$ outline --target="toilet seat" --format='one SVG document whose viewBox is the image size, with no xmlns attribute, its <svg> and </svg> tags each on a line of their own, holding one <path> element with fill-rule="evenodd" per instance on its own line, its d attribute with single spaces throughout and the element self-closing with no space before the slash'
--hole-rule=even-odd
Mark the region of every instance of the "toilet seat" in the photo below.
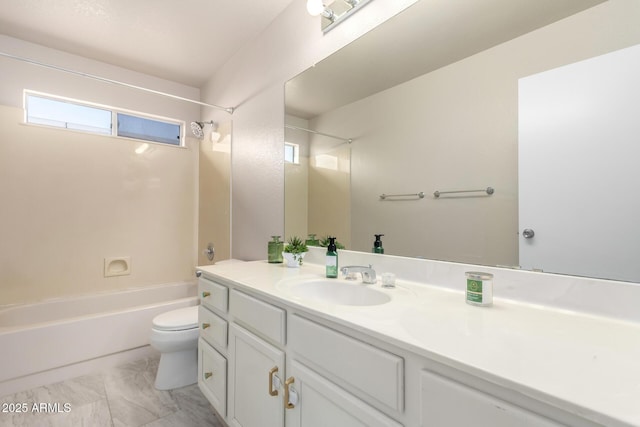
<svg viewBox="0 0 640 427">
<path fill-rule="evenodd" d="M 152 321 L 152 327 L 157 330 L 164 331 L 180 331 L 198 328 L 198 306 L 191 306 L 170 311 L 156 316 Z"/>
</svg>

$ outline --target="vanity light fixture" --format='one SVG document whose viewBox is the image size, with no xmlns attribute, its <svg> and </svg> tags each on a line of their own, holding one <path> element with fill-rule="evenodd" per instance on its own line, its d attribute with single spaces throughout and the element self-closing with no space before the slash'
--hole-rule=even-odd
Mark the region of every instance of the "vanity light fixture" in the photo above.
<svg viewBox="0 0 640 427">
<path fill-rule="evenodd" d="M 322 0 L 307 0 L 307 2 L 306 7 L 309 14 L 313 16 L 317 16 L 321 14 L 326 10 Z"/>
<path fill-rule="evenodd" d="M 307 0 L 307 10 L 310 15 L 315 16 L 321 16 L 321 28 L 324 33 L 326 33 L 343 21 L 354 14 L 358 10 L 373 0 L 336 0 L 330 4 L 331 8 L 323 4 L 323 0 Z"/>
</svg>

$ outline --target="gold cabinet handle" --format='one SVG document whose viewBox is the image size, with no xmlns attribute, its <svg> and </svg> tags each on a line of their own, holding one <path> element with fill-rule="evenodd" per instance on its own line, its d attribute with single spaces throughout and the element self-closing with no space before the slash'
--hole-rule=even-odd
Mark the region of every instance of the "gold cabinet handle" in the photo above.
<svg viewBox="0 0 640 427">
<path fill-rule="evenodd" d="M 205 380 L 208 379 L 213 376 L 213 372 L 207 372 L 205 373 L 204 374 L 204 378 Z"/>
<path fill-rule="evenodd" d="M 202 323 L 202 329 L 206 329 L 210 327 L 211 326 L 210 323 Z"/>
<path fill-rule="evenodd" d="M 295 405 L 289 401 L 290 399 L 290 385 L 294 383 L 294 377 L 289 377 L 285 382 L 285 393 L 284 398 L 285 408 L 287 409 L 291 409 L 295 407 Z"/>
<path fill-rule="evenodd" d="M 202 297 L 205 298 L 210 296 L 211 294 L 212 293 L 208 292 L 204 291 L 206 292 L 202 292 Z"/>
<path fill-rule="evenodd" d="M 276 372 L 278 372 L 278 368 L 279 367 L 275 366 L 269 370 L 269 395 L 273 396 L 277 396 L 278 394 L 278 389 L 274 390 L 273 387 L 273 378 Z"/>
</svg>

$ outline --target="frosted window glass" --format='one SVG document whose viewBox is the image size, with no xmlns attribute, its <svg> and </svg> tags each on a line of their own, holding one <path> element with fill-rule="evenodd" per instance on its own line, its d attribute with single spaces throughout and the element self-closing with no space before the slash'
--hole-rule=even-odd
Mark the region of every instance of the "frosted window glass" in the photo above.
<svg viewBox="0 0 640 427">
<path fill-rule="evenodd" d="M 118 123 L 117 134 L 118 136 L 131 138 L 174 145 L 181 145 L 180 134 L 181 129 L 179 124 L 169 123 L 151 119 L 118 113 Z"/>
</svg>

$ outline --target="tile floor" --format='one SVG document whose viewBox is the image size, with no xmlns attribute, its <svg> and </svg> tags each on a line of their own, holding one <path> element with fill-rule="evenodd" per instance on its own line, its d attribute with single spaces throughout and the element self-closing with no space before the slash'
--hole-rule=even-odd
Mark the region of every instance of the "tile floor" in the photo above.
<svg viewBox="0 0 640 427">
<path fill-rule="evenodd" d="M 216 416 L 209 403 L 196 385 L 168 391 L 158 391 L 153 386 L 159 358 L 148 358 L 129 363 L 96 374 L 88 375 L 6 396 L 0 397 L 0 427 L 28 426 L 33 427 L 66 427 L 71 426 L 104 427 L 208 427 L 222 427 L 226 426 Z M 26 413 L 15 413 L 16 405 L 27 408 Z"/>
</svg>

